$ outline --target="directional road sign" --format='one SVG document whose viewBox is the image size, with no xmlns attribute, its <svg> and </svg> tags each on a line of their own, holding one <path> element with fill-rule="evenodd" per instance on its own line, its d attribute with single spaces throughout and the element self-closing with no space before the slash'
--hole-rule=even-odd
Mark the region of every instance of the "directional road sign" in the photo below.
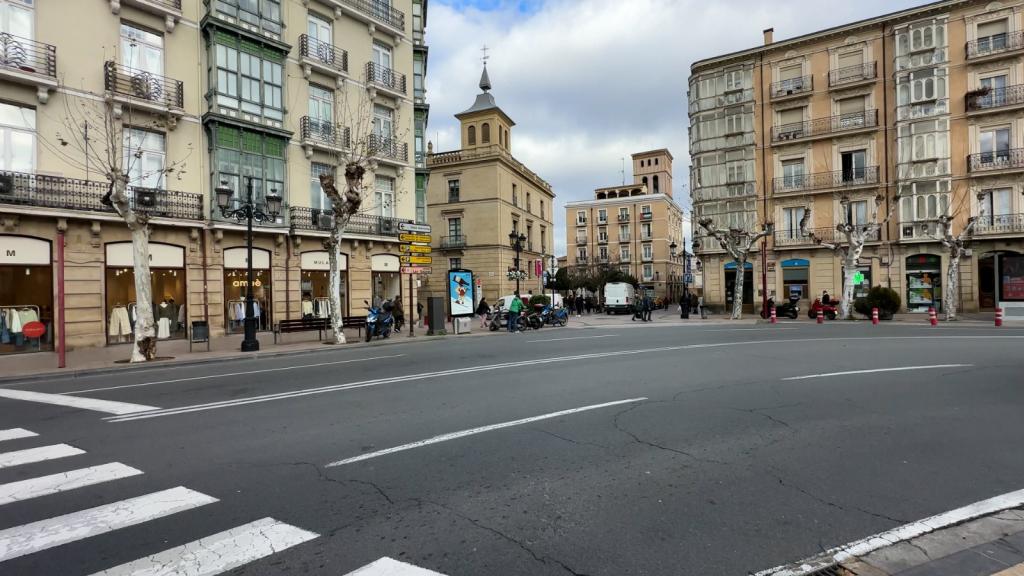
<svg viewBox="0 0 1024 576">
<path fill-rule="evenodd" d="M 399 222 L 399 230 L 403 232 L 430 234 L 431 232 L 431 226 L 426 224 L 417 224 L 409 222 Z"/>
<path fill-rule="evenodd" d="M 403 264 L 432 264 L 432 257 L 428 256 L 408 255 L 410 256 L 401 256 L 400 259 Z"/>
<path fill-rule="evenodd" d="M 429 245 L 411 244 L 400 244 L 399 247 L 401 252 L 407 253 L 430 254 L 432 250 Z"/>
<path fill-rule="evenodd" d="M 428 275 L 432 273 L 432 267 L 414 266 L 404 266 L 400 268 L 401 273 L 406 274 L 428 274 Z"/>
<path fill-rule="evenodd" d="M 400 233 L 399 238 L 400 242 L 428 243 L 429 244 L 432 238 L 429 234 L 420 234 L 404 233 Z"/>
</svg>

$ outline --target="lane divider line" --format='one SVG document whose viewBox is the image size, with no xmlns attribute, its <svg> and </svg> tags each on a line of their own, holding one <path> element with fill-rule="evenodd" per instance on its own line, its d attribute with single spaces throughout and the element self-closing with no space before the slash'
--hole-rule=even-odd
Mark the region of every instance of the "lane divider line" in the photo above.
<svg viewBox="0 0 1024 576">
<path fill-rule="evenodd" d="M 57 444 L 55 445 L 45 446 L 10 452 L 0 453 L 0 469 L 4 468 L 83 454 L 85 451 L 67 444 Z"/>
<path fill-rule="evenodd" d="M 938 364 L 936 365 L 906 366 L 904 367 L 880 368 L 837 372 L 807 375 L 782 378 L 783 381 L 788 381 L 830 377 L 861 374 L 902 371 L 925 370 L 964 367 L 971 367 L 975 365 L 971 364 Z"/>
<path fill-rule="evenodd" d="M 38 436 L 38 434 L 22 428 L 14 428 L 12 429 L 0 430 L 0 441 L 4 441 Z"/>
<path fill-rule="evenodd" d="M 547 339 L 535 340 L 529 340 L 525 342 L 529 343 L 547 342 L 562 341 L 571 340 L 594 339 L 614 337 L 619 336 L 616 334 L 609 334 L 605 335 L 588 336 L 574 337 L 568 337 Z"/>
<path fill-rule="evenodd" d="M 0 485 L 0 505 L 21 501 L 115 480 L 143 474 L 140 470 L 116 462 L 101 465 L 12 482 Z"/>
<path fill-rule="evenodd" d="M 55 405 L 64 406 L 86 410 L 96 411 L 119 415 L 155 410 L 157 407 L 144 405 L 98 399 L 71 396 L 22 390 L 6 389 L 0 389 L 0 398 L 4 398 Z"/>
<path fill-rule="evenodd" d="M 573 414 L 593 410 L 630 403 L 645 401 L 647 397 L 639 397 L 564 410 L 547 414 L 514 420 L 436 436 L 431 438 L 369 453 L 329 463 L 324 467 L 336 467 L 399 452 L 448 441 L 495 430 Z"/>
</svg>

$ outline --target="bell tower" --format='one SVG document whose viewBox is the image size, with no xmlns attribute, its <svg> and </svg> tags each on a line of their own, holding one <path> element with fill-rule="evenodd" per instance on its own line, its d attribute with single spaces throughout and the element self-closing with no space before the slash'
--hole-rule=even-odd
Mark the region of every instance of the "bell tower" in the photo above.
<svg viewBox="0 0 1024 576">
<path fill-rule="evenodd" d="M 511 152 L 511 129 L 515 124 L 510 117 L 501 110 L 490 91 L 492 88 L 485 62 L 479 84 L 482 93 L 477 95 L 474 104 L 468 109 L 454 116 L 461 122 L 461 149 L 466 150 L 485 148 L 489 149 L 498 148 Z"/>
<path fill-rule="evenodd" d="M 673 193 L 672 165 L 673 157 L 667 148 L 632 154 L 634 180 L 634 184 L 646 184 L 648 193 L 653 194 L 659 193 L 664 194 L 671 198 Z"/>
</svg>

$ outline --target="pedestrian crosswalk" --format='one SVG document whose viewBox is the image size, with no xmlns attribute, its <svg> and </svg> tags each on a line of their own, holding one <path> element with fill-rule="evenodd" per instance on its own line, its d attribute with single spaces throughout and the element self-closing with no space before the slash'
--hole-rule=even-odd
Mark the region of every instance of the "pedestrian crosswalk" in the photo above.
<svg viewBox="0 0 1024 576">
<path fill-rule="evenodd" d="M 157 491 L 0 530 L 0 573 L 4 572 L 4 562 L 32 554 L 40 553 L 95 536 L 128 529 L 139 524 L 217 503 L 219 499 L 182 486 Z M 316 538 L 318 534 L 295 527 L 267 517 L 98 572 L 94 576 L 214 576 L 255 561 Z M 113 462 L 0 484 L 0 506 L 47 496 L 140 475 L 145 472 L 118 462 Z M 84 450 L 65 444 L 55 444 L 4 452 L 0 443 L 0 469 L 85 454 Z M 36 433 L 20 428 L 0 430 L 0 442 L 38 437 Z"/>
</svg>

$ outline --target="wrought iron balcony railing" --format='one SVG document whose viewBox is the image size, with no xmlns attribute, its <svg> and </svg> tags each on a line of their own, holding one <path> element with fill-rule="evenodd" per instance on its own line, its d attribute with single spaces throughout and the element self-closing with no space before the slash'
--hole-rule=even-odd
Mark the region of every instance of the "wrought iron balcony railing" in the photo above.
<svg viewBox="0 0 1024 576">
<path fill-rule="evenodd" d="M 975 172 L 993 170 L 1018 169 L 1024 168 L 1024 148 L 1018 148 L 1014 149 L 1005 149 L 968 155 L 968 171 Z"/>
<path fill-rule="evenodd" d="M 877 62 L 869 62 L 863 64 L 830 70 L 829 75 L 829 85 L 833 87 L 863 81 L 876 79 L 877 75 Z"/>
<path fill-rule="evenodd" d="M 875 185 L 879 184 L 879 167 L 874 166 L 859 168 L 853 168 L 845 170 L 806 174 L 801 174 L 778 177 L 773 180 L 773 189 L 775 193 L 803 192 L 812 190 Z"/>
<path fill-rule="evenodd" d="M 588 238 L 586 237 L 577 236 L 576 239 L 576 244 L 581 245 L 587 244 L 588 242 Z"/>
<path fill-rule="evenodd" d="M 140 100 L 163 107 L 179 109 L 183 108 L 183 82 L 141 70 L 134 69 L 111 61 L 106 61 L 104 69 L 105 90 L 112 94 Z"/>
<path fill-rule="evenodd" d="M 0 204 L 10 204 L 36 207 L 98 212 L 115 213 L 114 207 L 105 202 L 110 188 L 107 182 L 92 181 L 36 174 L 0 171 Z M 201 194 L 133 186 L 129 186 L 129 199 L 135 209 L 152 217 L 162 217 L 178 219 L 201 220 L 205 218 Z"/>
<path fill-rule="evenodd" d="M 306 34 L 301 34 L 299 40 L 300 56 L 313 61 L 337 72 L 344 73 L 348 73 L 348 51 L 310 37 Z"/>
<path fill-rule="evenodd" d="M 379 158 L 388 159 L 403 163 L 408 162 L 408 142 L 400 142 L 395 139 L 374 134 L 370 134 L 367 141 L 368 151 L 372 156 Z"/>
<path fill-rule="evenodd" d="M 1024 104 L 1024 84 L 1020 84 L 999 88 L 990 88 L 968 93 L 967 98 L 967 107 L 968 111 L 976 111 L 994 109 L 1009 106 L 1020 105 Z"/>
<path fill-rule="evenodd" d="M 1004 215 L 988 215 L 979 217 L 975 225 L 975 234 L 995 234 L 1018 233 L 1024 233 L 1024 214 L 1006 214 Z"/>
<path fill-rule="evenodd" d="M 813 91 L 813 76 L 808 75 L 776 82 L 773 82 L 770 87 L 771 99 L 782 98 L 793 95 L 797 95 L 807 93 Z"/>
<path fill-rule="evenodd" d="M 772 128 L 772 142 L 781 142 L 854 130 L 877 127 L 878 110 L 865 110 L 867 111 L 816 119 L 795 123 L 779 125 Z"/>
<path fill-rule="evenodd" d="M 37 41 L 19 37 L 3 32 L 0 36 L 0 68 L 40 75 L 55 79 L 57 63 L 56 56 L 56 47 Z"/>
<path fill-rule="evenodd" d="M 441 249 L 459 249 L 464 248 L 467 244 L 466 235 L 453 235 L 443 236 L 441 239 Z"/>
<path fill-rule="evenodd" d="M 834 227 L 820 227 L 807 229 L 808 234 L 803 234 L 799 229 L 785 230 L 776 230 L 774 233 L 774 244 L 778 247 L 815 245 L 816 242 L 811 235 L 824 242 L 830 243 L 838 241 L 840 242 L 845 241 L 845 235 Z M 866 241 L 871 242 L 875 242 L 880 241 L 880 229 L 876 229 L 868 233 Z M 858 226 L 862 230 L 866 229 L 862 226 Z"/>
<path fill-rule="evenodd" d="M 293 206 L 289 208 L 290 225 L 293 230 L 331 231 L 334 226 L 334 215 L 332 211 L 323 209 Z"/>
<path fill-rule="evenodd" d="M 364 214 L 354 214 L 343 232 L 347 234 L 357 234 L 393 238 L 397 238 L 399 234 L 399 223 L 407 221 L 403 219 Z M 290 225 L 293 230 L 330 231 L 334 225 L 333 214 L 328 210 L 313 208 L 292 206 L 290 210 Z"/>
<path fill-rule="evenodd" d="M 300 120 L 300 137 L 302 141 L 330 148 L 350 148 L 351 142 L 350 129 L 330 122 L 309 117 L 304 115 Z"/>
<path fill-rule="evenodd" d="M 1013 32 L 997 34 L 972 41 L 966 43 L 966 55 L 967 59 L 978 58 L 1010 51 L 1024 49 L 1024 31 L 1017 31 Z"/>
<path fill-rule="evenodd" d="M 404 95 L 407 91 L 407 81 L 405 75 L 392 69 L 381 66 L 372 62 L 367 62 L 366 66 L 365 81 L 371 85 L 400 93 Z"/>
<path fill-rule="evenodd" d="M 391 7 L 391 2 L 384 0 L 334 0 L 338 3 L 353 9 L 381 23 L 404 32 L 404 13 Z"/>
</svg>

